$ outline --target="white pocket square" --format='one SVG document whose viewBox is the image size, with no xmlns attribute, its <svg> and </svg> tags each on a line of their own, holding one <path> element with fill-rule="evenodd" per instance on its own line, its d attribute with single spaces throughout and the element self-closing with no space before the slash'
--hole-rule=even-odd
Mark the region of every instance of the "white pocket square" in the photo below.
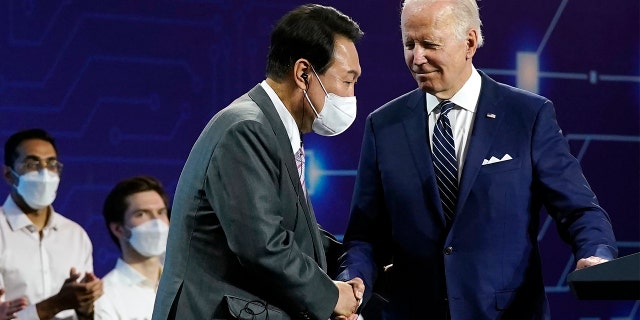
<svg viewBox="0 0 640 320">
<path fill-rule="evenodd" d="M 494 156 L 493 156 L 489 159 L 484 159 L 482 163 L 483 166 L 486 165 L 492 164 L 505 161 L 512 160 L 512 158 L 509 154 L 505 154 L 501 159 L 499 159 Z"/>
</svg>

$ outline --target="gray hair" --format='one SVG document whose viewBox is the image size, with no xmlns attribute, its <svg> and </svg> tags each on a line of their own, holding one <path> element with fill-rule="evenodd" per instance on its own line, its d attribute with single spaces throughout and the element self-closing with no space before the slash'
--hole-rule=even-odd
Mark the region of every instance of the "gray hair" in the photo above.
<svg viewBox="0 0 640 320">
<path fill-rule="evenodd" d="M 418 2 L 424 4 L 434 3 L 440 1 L 445 1 L 451 3 L 448 7 L 451 14 L 455 17 L 454 22 L 454 33 L 457 39 L 463 41 L 466 37 L 469 29 L 473 29 L 477 30 L 478 39 L 477 40 L 477 47 L 481 47 L 484 42 L 481 27 L 482 24 L 479 13 L 479 8 L 476 0 L 405 0 L 402 5 L 403 9 L 407 3 L 411 3 Z"/>
</svg>

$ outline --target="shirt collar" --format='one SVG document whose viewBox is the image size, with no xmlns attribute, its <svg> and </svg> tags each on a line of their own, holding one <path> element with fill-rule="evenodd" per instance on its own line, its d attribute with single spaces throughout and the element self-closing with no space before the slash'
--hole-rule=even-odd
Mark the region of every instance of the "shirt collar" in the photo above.
<svg viewBox="0 0 640 320">
<path fill-rule="evenodd" d="M 27 216 L 18 206 L 9 194 L 3 205 L 3 209 L 6 215 L 8 223 L 12 230 L 18 230 L 23 228 L 27 228 L 32 232 L 38 229 L 31 221 Z M 51 228 L 55 230 L 57 228 L 58 220 L 57 214 L 51 205 L 50 208 L 51 212 L 45 229 Z"/>
<path fill-rule="evenodd" d="M 296 153 L 302 144 L 300 133 L 297 125 L 294 118 L 274 91 L 264 79 L 260 84 L 261 86 L 266 92 L 274 105 L 279 116 L 286 129 L 292 148 L 293 152 Z"/>
<path fill-rule="evenodd" d="M 140 284 L 152 287 L 156 285 L 141 274 L 135 269 L 120 258 L 118 258 L 115 268 L 121 276 L 123 281 L 130 285 L 136 285 Z"/>
<path fill-rule="evenodd" d="M 449 100 L 464 109 L 473 113 L 475 113 L 476 108 L 479 97 L 481 86 L 481 78 L 475 67 L 472 66 L 472 71 L 471 75 L 460 90 Z M 430 114 L 437 106 L 441 101 L 433 95 L 426 93 L 427 114 Z"/>
</svg>

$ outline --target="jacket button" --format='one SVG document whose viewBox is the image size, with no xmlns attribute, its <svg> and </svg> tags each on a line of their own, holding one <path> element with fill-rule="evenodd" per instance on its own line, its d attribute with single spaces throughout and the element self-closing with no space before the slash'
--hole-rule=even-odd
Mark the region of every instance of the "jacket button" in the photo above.
<svg viewBox="0 0 640 320">
<path fill-rule="evenodd" d="M 444 252 L 445 255 L 450 255 L 453 251 L 453 247 L 451 246 L 449 246 L 445 248 L 443 252 Z"/>
</svg>

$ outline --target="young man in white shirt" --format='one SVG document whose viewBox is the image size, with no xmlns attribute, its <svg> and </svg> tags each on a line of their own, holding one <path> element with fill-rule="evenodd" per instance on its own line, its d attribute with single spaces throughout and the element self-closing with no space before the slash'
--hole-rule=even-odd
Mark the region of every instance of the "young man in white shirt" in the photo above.
<svg viewBox="0 0 640 320">
<path fill-rule="evenodd" d="M 114 269 L 103 278 L 104 284 L 104 295 L 95 303 L 95 319 L 133 319 L 142 320 L 151 318 L 157 287 L 162 269 L 162 261 L 165 250 L 169 224 L 168 205 L 168 198 L 159 181 L 153 177 L 143 176 L 137 176 L 118 183 L 106 198 L 103 209 L 103 214 L 111 237 L 121 250 L 122 255 L 118 260 Z"/>
<path fill-rule="evenodd" d="M 25 309 L 18 312 L 14 315 L 21 320 L 92 318 L 93 303 L 102 293 L 102 282 L 93 273 L 92 244 L 84 229 L 79 225 L 56 212 L 51 205 L 55 199 L 63 164 L 58 159 L 55 140 L 43 129 L 30 129 L 15 133 L 5 142 L 3 175 L 5 180 L 11 187 L 11 192 L 0 209 L 0 288 L 6 290 L 6 301 L 12 301 L 21 297 L 25 297 L 28 303 Z"/>
</svg>

